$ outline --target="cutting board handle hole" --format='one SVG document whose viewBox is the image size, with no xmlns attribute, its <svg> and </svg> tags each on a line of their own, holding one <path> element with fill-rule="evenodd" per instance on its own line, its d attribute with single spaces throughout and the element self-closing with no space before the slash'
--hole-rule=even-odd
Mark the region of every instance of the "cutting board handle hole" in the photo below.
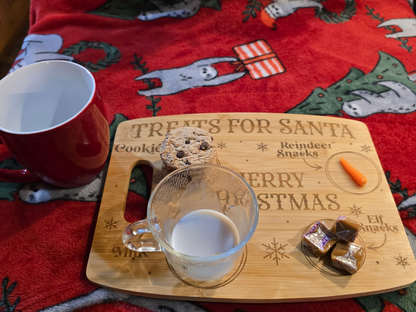
<svg viewBox="0 0 416 312">
<path fill-rule="evenodd" d="M 149 165 L 145 165 L 137 163 L 132 169 L 130 176 L 128 192 L 126 200 L 126 204 L 124 214 L 124 218 L 127 222 L 132 223 L 146 218 L 147 205 L 151 190 L 152 184 L 153 168 Z"/>
</svg>

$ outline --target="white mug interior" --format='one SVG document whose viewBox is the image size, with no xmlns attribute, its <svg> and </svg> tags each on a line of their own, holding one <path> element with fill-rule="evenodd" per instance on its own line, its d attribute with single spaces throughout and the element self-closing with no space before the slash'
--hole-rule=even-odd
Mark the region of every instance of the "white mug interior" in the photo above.
<svg viewBox="0 0 416 312">
<path fill-rule="evenodd" d="M 46 131 L 64 124 L 79 114 L 90 102 L 95 92 L 95 82 L 91 73 L 82 66 L 72 62 L 62 61 L 48 61 L 28 65 L 8 75 L 0 81 L 0 129 L 9 133 L 26 134 Z"/>
</svg>

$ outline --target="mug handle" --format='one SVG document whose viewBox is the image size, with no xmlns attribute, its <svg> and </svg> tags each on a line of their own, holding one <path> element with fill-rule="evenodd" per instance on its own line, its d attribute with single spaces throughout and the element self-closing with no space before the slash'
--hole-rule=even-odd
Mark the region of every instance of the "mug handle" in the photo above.
<svg viewBox="0 0 416 312">
<path fill-rule="evenodd" d="M 13 170 L 5 169 L 0 169 L 0 181 L 5 182 L 21 183 L 25 183 L 34 182 L 39 180 L 40 179 L 26 169 Z M 3 145 L 3 141 L 1 137 L 0 138 L 0 144 Z"/>
<path fill-rule="evenodd" d="M 0 169 L 0 181 L 4 182 L 21 183 L 28 183 L 38 181 L 40 179 L 31 173 L 26 169 L 14 170 L 4 169 Z"/>
<path fill-rule="evenodd" d="M 144 219 L 133 223 L 126 227 L 126 228 L 122 235 L 122 239 L 125 246 L 130 249 L 134 251 L 143 252 L 154 252 L 163 251 L 162 249 L 154 237 L 142 238 L 142 235 L 146 233 L 151 233 L 149 228 L 147 219 Z"/>
</svg>

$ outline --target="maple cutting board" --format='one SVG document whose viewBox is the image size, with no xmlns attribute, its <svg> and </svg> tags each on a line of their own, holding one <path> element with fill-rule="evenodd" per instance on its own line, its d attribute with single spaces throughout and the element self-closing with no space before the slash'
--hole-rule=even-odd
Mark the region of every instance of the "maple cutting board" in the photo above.
<svg viewBox="0 0 416 312">
<path fill-rule="evenodd" d="M 90 281 L 104 287 L 145 296 L 177 299 L 231 302 L 274 302 L 313 301 L 353 297 L 386 292 L 404 287 L 416 281 L 416 262 L 366 124 L 356 121 L 338 118 L 303 115 L 256 113 L 227 113 L 184 115 L 146 118 L 127 121 L 120 124 L 116 134 L 86 272 Z M 124 247 L 121 236 L 128 223 L 123 218 L 131 170 L 138 164 L 153 166 L 153 187 L 162 179 L 159 146 L 168 131 L 182 126 L 197 126 L 209 131 L 215 140 L 221 165 L 230 168 L 244 177 L 256 193 L 260 210 L 257 229 L 247 246 L 239 264 L 231 273 L 220 281 L 193 286 L 186 281 L 179 280 L 168 266 L 163 253 L 137 253 Z M 356 275 L 350 275 L 333 268 L 325 261 L 316 258 L 301 245 L 301 236 L 311 224 L 319 220 L 333 221 L 341 214 L 361 223 L 360 236 L 356 242 L 366 247 L 365 263 Z M 368 183 L 360 188 L 345 171 L 339 161 L 341 156 L 367 177 Z M 228 197 L 224 196 L 219 200 L 226 202 Z"/>
</svg>

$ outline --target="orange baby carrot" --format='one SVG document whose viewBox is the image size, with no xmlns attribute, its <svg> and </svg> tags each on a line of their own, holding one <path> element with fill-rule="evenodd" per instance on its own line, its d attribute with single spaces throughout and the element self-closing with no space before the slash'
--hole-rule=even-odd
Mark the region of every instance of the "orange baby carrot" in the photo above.
<svg viewBox="0 0 416 312">
<path fill-rule="evenodd" d="M 349 164 L 345 159 L 341 158 L 340 157 L 340 161 L 344 168 L 351 176 L 357 184 L 361 186 L 367 183 L 367 178 L 360 172 Z"/>
</svg>

